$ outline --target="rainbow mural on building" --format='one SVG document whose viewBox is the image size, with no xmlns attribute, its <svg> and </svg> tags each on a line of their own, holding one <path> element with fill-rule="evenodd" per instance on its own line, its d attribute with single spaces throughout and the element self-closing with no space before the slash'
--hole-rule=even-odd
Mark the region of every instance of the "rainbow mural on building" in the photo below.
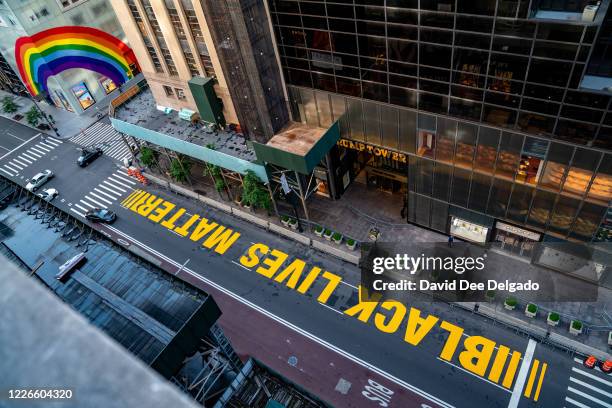
<svg viewBox="0 0 612 408">
<path fill-rule="evenodd" d="M 20 75 L 29 92 L 34 96 L 46 91 L 48 78 L 68 69 L 79 68 L 94 71 L 109 78 L 119 86 L 133 76 L 129 65 L 137 63 L 134 53 L 127 45 L 117 38 L 96 28 L 79 26 L 64 26 L 41 31 L 31 36 L 21 37 L 15 42 L 15 58 Z"/>
</svg>

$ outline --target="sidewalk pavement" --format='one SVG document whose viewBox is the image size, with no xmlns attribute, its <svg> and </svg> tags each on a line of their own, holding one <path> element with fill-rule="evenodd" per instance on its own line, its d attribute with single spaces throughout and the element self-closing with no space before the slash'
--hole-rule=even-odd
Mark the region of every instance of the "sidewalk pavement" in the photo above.
<svg viewBox="0 0 612 408">
<path fill-rule="evenodd" d="M 299 233 L 281 224 L 278 217 L 259 212 L 246 210 L 238 204 L 225 200 L 210 186 L 198 186 L 197 192 L 181 186 L 158 175 L 144 173 L 151 181 L 185 196 L 194 198 L 266 229 L 358 265 L 360 257 L 360 250 L 350 250 L 344 244 L 338 245 L 330 242 L 314 234 L 314 226 L 321 225 L 339 232 L 358 241 L 368 241 L 367 235 L 370 228 L 375 225 L 381 232 L 383 240 L 426 245 L 433 242 L 443 242 L 447 239 L 446 235 L 408 224 L 395 223 L 392 215 L 375 218 L 377 212 L 372 208 L 363 211 L 339 201 L 314 201 L 310 215 L 311 222 L 303 221 L 304 233 Z M 582 354 L 594 354 L 600 358 L 610 358 L 608 340 L 609 331 L 612 330 L 612 319 L 608 316 L 607 307 L 612 301 L 612 291 L 600 286 L 597 302 L 537 302 L 539 309 L 536 318 L 529 318 L 524 313 L 528 300 L 519 298 L 515 310 L 510 311 L 504 308 L 504 300 L 509 294 L 498 292 L 491 302 L 479 303 L 479 314 L 504 324 L 518 331 L 525 332 L 532 336 Z M 496 252 L 489 251 L 489 258 L 499 266 L 499 273 L 521 280 L 537 272 L 547 274 L 556 273 Z M 576 336 L 569 334 L 569 324 L 575 318 L 583 323 L 583 334 Z M 547 316 L 549 311 L 557 312 L 560 316 L 560 323 L 555 327 L 547 325 Z M 353 194 L 358 195 L 360 201 L 373 195 L 363 186 L 359 186 Z M 456 302 L 452 304 L 470 311 L 474 310 L 474 302 Z M 280 208 L 281 213 L 288 215 L 293 214 Z M 569 291 L 570 287 L 554 289 Z M 585 282 L 576 280 L 577 286 Z M 379 201 L 374 201 L 372 205 L 377 206 Z M 419 293 L 418 297 L 429 296 Z"/>
</svg>

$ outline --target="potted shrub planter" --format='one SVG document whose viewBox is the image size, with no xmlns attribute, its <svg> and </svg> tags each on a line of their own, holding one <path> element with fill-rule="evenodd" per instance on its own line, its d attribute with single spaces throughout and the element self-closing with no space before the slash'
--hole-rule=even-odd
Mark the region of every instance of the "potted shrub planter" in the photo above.
<svg viewBox="0 0 612 408">
<path fill-rule="evenodd" d="M 292 217 L 289 221 L 289 227 L 294 230 L 297 230 L 298 226 L 298 224 L 297 219 L 293 218 Z"/>
<path fill-rule="evenodd" d="M 333 234 L 332 238 L 333 242 L 339 245 L 339 243 L 340 245 L 344 237 L 339 233 L 337 232 Z"/>
<path fill-rule="evenodd" d="M 282 216 L 281 217 L 281 222 L 286 228 L 288 225 L 290 220 L 288 216 L 284 215 Z"/>
<path fill-rule="evenodd" d="M 532 303 L 528 303 L 525 309 L 525 315 L 528 317 L 532 318 L 536 317 L 538 309 L 538 306 Z"/>
<path fill-rule="evenodd" d="M 569 330 L 570 334 L 576 335 L 576 336 L 582 333 L 583 326 L 582 322 L 581 322 L 577 320 L 572 320 L 570 324 Z"/>
<path fill-rule="evenodd" d="M 357 246 L 357 242 L 353 239 L 349 238 L 346 242 L 346 246 L 351 250 L 355 250 L 356 246 Z"/>
<path fill-rule="evenodd" d="M 495 298 L 495 291 L 493 290 L 487 290 L 485 294 L 485 297 L 488 302 L 492 302 Z"/>
<path fill-rule="evenodd" d="M 554 327 L 558 325 L 560 320 L 560 316 L 558 313 L 554 312 L 549 312 L 547 318 L 547 324 Z"/>
<path fill-rule="evenodd" d="M 507 297 L 504 303 L 504 307 L 508 310 L 513 310 L 516 308 L 517 302 L 516 298 L 511 297 Z"/>
<path fill-rule="evenodd" d="M 325 229 L 323 236 L 326 240 L 330 241 L 333 233 L 330 229 Z"/>
<path fill-rule="evenodd" d="M 315 235 L 319 236 L 320 238 L 323 234 L 324 230 L 322 226 L 318 225 L 317 225 L 314 230 Z"/>
</svg>

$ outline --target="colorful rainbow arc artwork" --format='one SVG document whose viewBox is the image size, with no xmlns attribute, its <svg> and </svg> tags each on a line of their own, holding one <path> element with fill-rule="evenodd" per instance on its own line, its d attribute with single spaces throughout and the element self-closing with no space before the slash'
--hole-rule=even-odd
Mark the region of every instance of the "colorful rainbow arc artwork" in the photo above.
<svg viewBox="0 0 612 408">
<path fill-rule="evenodd" d="M 15 44 L 15 54 L 17 66 L 21 77 L 29 92 L 34 96 L 47 91 L 47 81 L 49 77 L 69 69 L 78 68 L 94 71 L 109 78 L 118 86 L 122 84 L 132 77 L 130 65 L 137 63 L 134 53 L 127 45 L 117 38 L 96 28 L 79 26 L 64 26 L 49 29 L 39 32 L 31 36 L 20 37 Z"/>
</svg>

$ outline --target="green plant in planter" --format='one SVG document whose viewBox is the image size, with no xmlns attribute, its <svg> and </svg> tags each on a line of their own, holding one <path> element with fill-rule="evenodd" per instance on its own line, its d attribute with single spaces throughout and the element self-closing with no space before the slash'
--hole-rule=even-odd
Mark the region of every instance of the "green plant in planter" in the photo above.
<svg viewBox="0 0 612 408">
<path fill-rule="evenodd" d="M 325 229 L 324 234 L 322 234 L 326 237 L 331 237 L 333 233 L 330 229 Z"/>
<path fill-rule="evenodd" d="M 528 312 L 531 313 L 536 313 L 538 309 L 537 305 L 533 304 L 534 303 L 529 303 L 527 307 Z"/>
<path fill-rule="evenodd" d="M 315 230 L 316 233 L 321 233 L 323 231 L 323 227 L 318 225 L 317 225 L 314 230 Z"/>
<path fill-rule="evenodd" d="M 510 307 L 514 307 L 516 306 L 518 302 L 517 302 L 516 298 L 512 297 L 507 297 L 505 301 L 505 304 Z"/>
<path fill-rule="evenodd" d="M 490 301 L 494 299 L 495 297 L 495 290 L 487 290 L 485 295 L 486 299 Z"/>
<path fill-rule="evenodd" d="M 342 236 L 340 233 L 337 232 L 333 234 L 332 238 L 334 241 L 338 241 L 341 240 Z"/>
<path fill-rule="evenodd" d="M 571 326 L 574 330 L 581 330 L 583 325 L 582 322 L 581 322 L 577 320 L 573 320 Z"/>
<path fill-rule="evenodd" d="M 289 220 L 289 217 L 285 215 L 282 215 L 281 217 L 281 221 L 286 222 L 290 221 Z"/>
<path fill-rule="evenodd" d="M 355 240 L 350 238 L 347 241 L 347 245 L 350 246 L 354 246 L 355 244 Z"/>
<path fill-rule="evenodd" d="M 555 312 L 551 312 L 548 317 L 550 321 L 557 322 L 560 320 L 560 316 L 559 314 Z"/>
<path fill-rule="evenodd" d="M 18 110 L 18 106 L 15 102 L 14 98 L 9 96 L 7 96 L 3 98 L 1 102 L 3 111 L 6 113 L 13 113 L 17 111 Z"/>
<path fill-rule="evenodd" d="M 39 123 L 43 116 L 36 106 L 32 106 L 31 109 L 26 112 L 26 119 L 28 123 L 29 124 L 34 127 L 36 127 Z"/>
</svg>

